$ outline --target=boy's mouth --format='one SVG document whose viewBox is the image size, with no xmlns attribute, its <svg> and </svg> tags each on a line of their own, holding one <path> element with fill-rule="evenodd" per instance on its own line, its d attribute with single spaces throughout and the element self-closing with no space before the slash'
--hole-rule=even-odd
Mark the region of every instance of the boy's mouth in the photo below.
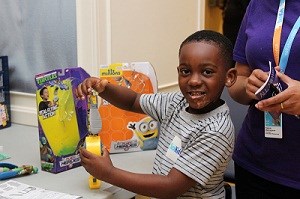
<svg viewBox="0 0 300 199">
<path fill-rule="evenodd" d="M 189 94 L 189 95 L 192 99 L 196 99 L 204 97 L 206 94 L 205 92 L 201 91 L 191 91 L 187 93 Z"/>
</svg>

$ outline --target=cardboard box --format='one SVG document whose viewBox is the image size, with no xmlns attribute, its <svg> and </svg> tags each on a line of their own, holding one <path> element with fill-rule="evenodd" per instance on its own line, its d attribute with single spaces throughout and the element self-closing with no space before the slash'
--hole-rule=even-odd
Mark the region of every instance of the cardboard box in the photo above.
<svg viewBox="0 0 300 199">
<path fill-rule="evenodd" d="M 0 129 L 2 129 L 11 126 L 11 122 L 10 99 L 10 94 L 9 77 L 9 73 L 8 56 L 1 56 L 0 59 Z"/>
<path fill-rule="evenodd" d="M 158 138 L 158 123 L 148 116 L 143 114 L 139 114 L 126 111 L 119 109 L 102 99 L 103 100 L 99 100 L 99 110 L 102 122 L 102 128 L 99 133 L 103 145 L 112 153 L 117 153 L 137 151 L 156 149 Z M 127 87 L 139 93 L 157 93 L 157 79 L 153 66 L 148 62 L 132 62 L 130 63 L 116 63 L 109 65 L 101 65 L 99 71 L 99 76 L 106 79 L 111 83 Z"/>
<path fill-rule="evenodd" d="M 80 140 L 88 134 L 87 123 L 87 100 L 80 100 L 75 97 L 74 90 L 81 82 L 89 76 L 83 69 L 79 67 L 74 68 L 58 69 L 36 75 L 35 80 L 37 88 L 36 94 L 37 110 L 38 123 L 40 147 L 41 165 L 42 170 L 56 173 L 68 170 L 80 166 L 80 158 L 78 152 L 76 149 Z"/>
</svg>

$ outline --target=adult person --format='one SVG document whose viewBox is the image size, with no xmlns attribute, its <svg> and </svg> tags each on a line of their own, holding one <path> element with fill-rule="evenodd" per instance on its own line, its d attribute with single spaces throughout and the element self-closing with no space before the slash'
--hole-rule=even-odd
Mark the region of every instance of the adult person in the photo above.
<svg viewBox="0 0 300 199">
<path fill-rule="evenodd" d="M 234 50 L 234 56 L 238 77 L 236 83 L 228 89 L 232 98 L 239 103 L 249 105 L 249 109 L 237 138 L 233 158 L 235 162 L 236 193 L 237 199 L 260 198 L 266 199 L 271 198 L 300 198 L 300 150 L 299 146 L 300 140 L 300 120 L 295 115 L 300 115 L 300 59 L 299 55 L 300 49 L 300 33 L 298 32 L 299 26 L 300 0 L 251 0 L 242 23 L 237 39 Z M 276 68 L 278 77 L 283 91 L 272 97 L 258 101 L 255 93 L 263 84 L 267 80 L 269 69 L 269 61 L 271 66 Z M 280 123 L 276 125 L 269 125 L 267 122 L 268 113 L 280 113 Z"/>
</svg>

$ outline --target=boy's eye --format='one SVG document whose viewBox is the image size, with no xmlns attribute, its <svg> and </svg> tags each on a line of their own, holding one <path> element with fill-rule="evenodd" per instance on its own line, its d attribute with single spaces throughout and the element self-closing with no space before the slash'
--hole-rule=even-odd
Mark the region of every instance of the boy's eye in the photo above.
<svg viewBox="0 0 300 199">
<path fill-rule="evenodd" d="M 181 68 L 180 70 L 179 68 L 179 73 L 183 75 L 187 75 L 190 74 L 190 70 L 185 68 Z"/>
<path fill-rule="evenodd" d="M 203 73 L 205 76 L 209 76 L 213 74 L 213 71 L 208 69 L 205 69 L 203 72 Z"/>
</svg>

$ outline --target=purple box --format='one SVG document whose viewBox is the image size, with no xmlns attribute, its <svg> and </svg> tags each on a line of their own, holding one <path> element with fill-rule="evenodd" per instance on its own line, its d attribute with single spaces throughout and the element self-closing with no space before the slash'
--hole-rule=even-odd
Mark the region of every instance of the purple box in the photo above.
<svg viewBox="0 0 300 199">
<path fill-rule="evenodd" d="M 64 171 L 80 166 L 80 158 L 77 150 L 77 146 L 80 140 L 88 134 L 87 121 L 87 109 L 88 107 L 87 100 L 81 100 L 77 99 L 74 92 L 77 86 L 90 75 L 80 67 L 75 67 L 73 68 L 59 69 L 50 71 L 36 75 L 35 80 L 37 88 L 36 95 L 39 136 L 40 148 L 41 166 L 42 170 L 47 171 L 52 173 L 56 173 Z"/>
</svg>

